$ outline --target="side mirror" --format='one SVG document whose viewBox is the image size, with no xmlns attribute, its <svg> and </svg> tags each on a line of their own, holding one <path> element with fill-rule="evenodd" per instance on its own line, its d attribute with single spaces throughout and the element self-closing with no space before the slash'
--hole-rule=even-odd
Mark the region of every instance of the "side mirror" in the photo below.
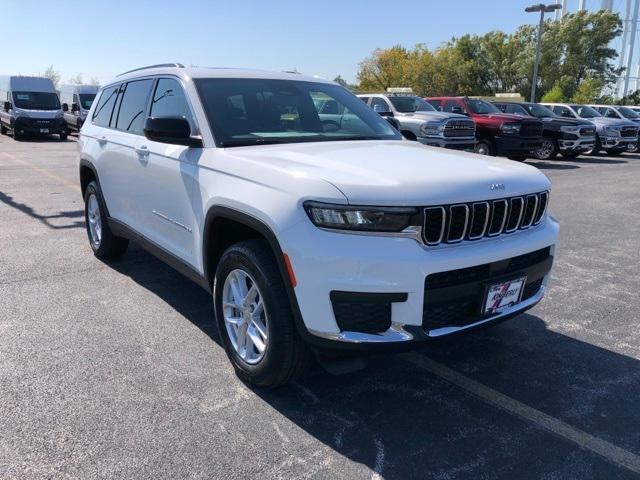
<svg viewBox="0 0 640 480">
<path fill-rule="evenodd" d="M 68 112 L 69 108 L 67 103 L 63 103 L 62 105 L 62 109 L 64 112 Z"/>
<path fill-rule="evenodd" d="M 12 107 L 11 102 L 7 101 L 5 101 L 4 104 L 4 110 L 7 112 L 12 109 Z"/>
<path fill-rule="evenodd" d="M 74 103 L 73 103 L 71 108 L 72 112 L 77 112 L 79 111 L 79 107 L 78 104 Z"/>
<path fill-rule="evenodd" d="M 460 114 L 466 114 L 460 106 L 453 106 L 451 109 L 451 113 Z"/>
<path fill-rule="evenodd" d="M 373 107 L 374 111 L 381 115 L 382 116 L 393 116 L 393 113 L 387 109 L 384 105 L 379 104 L 375 104 Z"/>
<path fill-rule="evenodd" d="M 191 127 L 188 121 L 183 117 L 172 116 L 168 117 L 150 117 L 146 119 L 144 130 L 145 137 L 150 140 L 162 143 L 188 146 L 194 148 L 203 148 L 203 143 L 201 138 L 191 136 Z"/>
</svg>

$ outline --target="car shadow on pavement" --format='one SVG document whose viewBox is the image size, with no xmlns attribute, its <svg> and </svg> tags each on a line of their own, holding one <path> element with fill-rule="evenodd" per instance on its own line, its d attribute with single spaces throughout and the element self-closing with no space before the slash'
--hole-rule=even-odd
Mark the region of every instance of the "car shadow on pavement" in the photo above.
<svg viewBox="0 0 640 480">
<path fill-rule="evenodd" d="M 305 456 L 286 455 L 285 465 L 274 463 L 264 477 L 279 476 L 282 469 L 300 468 L 300 477 L 319 467 L 334 452 L 369 469 L 375 478 L 485 478 L 490 471 L 492 478 L 635 478 L 631 472 L 580 446 L 579 439 L 571 441 L 551 433 L 531 419 L 523 419 L 509 410 L 509 405 L 497 406 L 478 397 L 474 391 L 451 383 L 432 367 L 436 363 L 496 392 L 497 396 L 507 396 L 586 433 L 605 440 L 636 455 L 640 455 L 640 417 L 637 413 L 637 400 L 640 396 L 640 363 L 635 359 L 550 330 L 542 318 L 529 314 L 524 314 L 493 328 L 434 342 L 412 352 L 371 356 L 364 370 L 339 376 L 321 373 L 273 390 L 250 388 L 255 395 L 289 421 L 262 434 L 273 442 L 280 442 L 284 451 L 297 451 L 302 432 L 321 442 L 321 447 L 314 443 Z M 141 249 L 134 246 L 123 260 L 111 263 L 112 267 L 155 294 L 211 338 L 213 348 L 221 344 L 213 320 L 211 295 Z M 297 435 L 293 441 L 283 425 Z"/>
<path fill-rule="evenodd" d="M 626 164 L 630 162 L 626 161 L 628 160 L 597 157 L 590 157 L 582 156 L 577 158 L 568 160 L 577 163 L 594 164 Z"/>
<path fill-rule="evenodd" d="M 1 191 L 0 192 L 0 201 L 8 206 L 18 210 L 39 221 L 49 228 L 56 230 L 61 230 L 75 228 L 83 228 L 85 224 L 84 219 L 84 210 L 63 211 L 52 215 L 42 215 L 33 210 L 33 208 L 25 204 L 15 201 L 12 196 L 8 195 Z M 59 225 L 52 223 L 52 220 L 67 219 L 75 219 L 80 217 L 81 219 L 69 223 Z"/>
<path fill-rule="evenodd" d="M 527 164 L 534 166 L 540 169 L 559 170 L 566 170 L 579 169 L 581 166 L 561 163 L 542 161 L 527 161 Z"/>
</svg>

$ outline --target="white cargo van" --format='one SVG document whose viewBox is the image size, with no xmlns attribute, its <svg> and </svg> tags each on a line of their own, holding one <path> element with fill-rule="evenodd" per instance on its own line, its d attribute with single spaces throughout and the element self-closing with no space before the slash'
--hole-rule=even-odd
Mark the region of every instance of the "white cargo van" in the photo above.
<svg viewBox="0 0 640 480">
<path fill-rule="evenodd" d="M 11 129 L 16 140 L 26 135 L 37 135 L 58 134 L 61 140 L 67 140 L 67 130 L 60 102 L 53 83 L 50 79 L 41 77 L 15 76 L 0 76 L 0 133 L 5 134 Z"/>
<path fill-rule="evenodd" d="M 70 131 L 77 131 L 79 132 L 86 118 L 88 112 L 100 87 L 95 85 L 71 84 L 69 85 L 62 85 L 60 89 L 60 99 L 67 128 Z"/>
</svg>

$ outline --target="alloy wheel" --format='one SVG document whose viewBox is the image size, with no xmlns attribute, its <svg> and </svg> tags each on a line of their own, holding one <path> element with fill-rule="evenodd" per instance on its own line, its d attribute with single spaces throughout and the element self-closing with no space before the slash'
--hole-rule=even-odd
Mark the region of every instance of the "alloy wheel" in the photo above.
<svg viewBox="0 0 640 480">
<path fill-rule="evenodd" d="M 222 293 L 222 305 L 224 321 L 229 340 L 232 346 L 241 359 L 250 364 L 256 364 L 264 357 L 268 344 L 268 316 L 264 305 L 263 296 L 257 284 L 251 275 L 242 269 L 235 269 L 228 274 L 225 280 Z"/>
<path fill-rule="evenodd" d="M 545 160 L 550 158 L 554 150 L 554 145 L 552 139 L 544 139 L 540 147 L 536 152 L 536 154 L 539 159 Z"/>
<path fill-rule="evenodd" d="M 87 212 L 91 242 L 96 249 L 100 247 L 102 236 L 102 227 L 100 209 L 96 195 L 92 193 L 89 197 L 88 201 Z"/>
</svg>

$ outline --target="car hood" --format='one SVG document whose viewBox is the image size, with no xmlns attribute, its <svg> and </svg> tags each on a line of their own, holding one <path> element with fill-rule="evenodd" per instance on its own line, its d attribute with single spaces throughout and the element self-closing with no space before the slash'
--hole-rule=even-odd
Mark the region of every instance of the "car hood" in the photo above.
<svg viewBox="0 0 640 480">
<path fill-rule="evenodd" d="M 558 116 L 556 117 L 547 117 L 537 118 L 544 123 L 548 122 L 552 122 L 558 125 L 567 126 L 580 126 L 584 125 L 589 126 L 593 126 L 593 122 L 591 122 L 585 119 L 572 119 Z"/>
<path fill-rule="evenodd" d="M 262 168 L 278 169 L 282 173 L 288 174 L 292 182 L 303 177 L 318 178 L 330 183 L 342 192 L 350 204 L 375 205 L 423 205 L 456 203 L 507 197 L 546 190 L 550 185 L 548 179 L 536 168 L 519 162 L 469 153 L 429 147 L 411 141 L 372 141 L 318 142 L 263 146 L 239 147 L 227 149 L 226 153 L 238 161 L 254 163 L 254 168 L 248 168 L 258 176 Z"/>
<path fill-rule="evenodd" d="M 519 122 L 525 120 L 539 120 L 534 117 L 524 117 L 519 115 L 502 113 L 490 113 L 488 114 L 474 114 L 478 117 L 495 119 L 504 121 L 505 122 L 512 122 L 517 121 Z"/>
<path fill-rule="evenodd" d="M 627 120 L 610 118 L 604 117 L 596 117 L 588 119 L 584 119 L 592 122 L 598 126 L 622 126 L 635 125 L 634 123 Z"/>
<path fill-rule="evenodd" d="M 417 111 L 419 112 L 407 113 L 402 113 L 397 116 L 400 118 L 410 118 L 422 120 L 427 121 L 441 121 L 451 119 L 469 119 L 467 116 L 459 114 L 445 112 L 431 111 Z"/>
<path fill-rule="evenodd" d="M 52 119 L 57 117 L 60 118 L 62 117 L 62 110 L 34 110 L 20 109 L 16 108 L 15 111 L 16 116 L 23 117 L 42 119 Z"/>
</svg>

